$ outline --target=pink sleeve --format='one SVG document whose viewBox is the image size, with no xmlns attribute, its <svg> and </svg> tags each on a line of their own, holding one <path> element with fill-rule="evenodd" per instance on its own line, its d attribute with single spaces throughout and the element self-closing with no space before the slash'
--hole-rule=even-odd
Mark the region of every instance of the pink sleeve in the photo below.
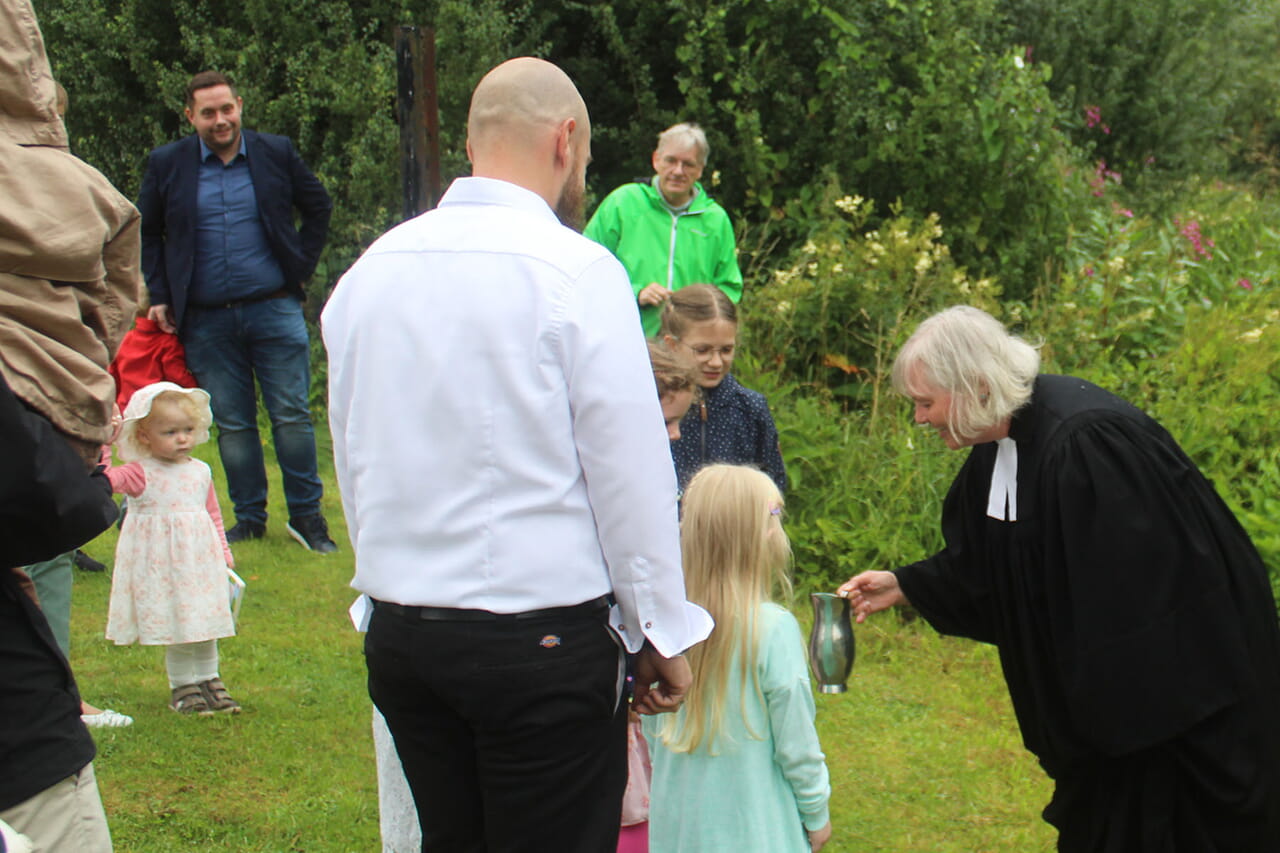
<svg viewBox="0 0 1280 853">
<path fill-rule="evenodd" d="M 105 473 L 112 486 L 113 492 L 126 494 L 131 497 L 139 497 L 145 489 L 146 483 L 145 473 L 140 463 L 136 462 L 130 463 L 120 466 L 112 466 L 110 457 L 104 454 L 103 462 L 106 466 Z"/>
<path fill-rule="evenodd" d="M 206 508 L 215 525 L 221 542 L 227 566 L 234 568 L 234 559 L 226 537 L 223 521 L 213 484 L 211 481 L 206 501 Z"/>
</svg>

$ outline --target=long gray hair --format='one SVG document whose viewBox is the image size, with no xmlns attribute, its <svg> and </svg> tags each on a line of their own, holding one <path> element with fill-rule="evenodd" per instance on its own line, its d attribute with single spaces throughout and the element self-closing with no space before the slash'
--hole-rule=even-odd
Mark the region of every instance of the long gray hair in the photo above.
<svg viewBox="0 0 1280 853">
<path fill-rule="evenodd" d="M 1040 359 L 1037 347 L 1008 332 L 1004 325 L 981 309 L 962 305 L 949 308 L 923 321 L 900 351 L 893 365 L 892 377 L 894 389 L 907 396 L 922 396 L 931 391 L 944 391 L 952 395 L 947 427 L 958 438 L 973 439 L 1005 420 L 1030 400 L 1034 380 L 1039 371 Z"/>
</svg>

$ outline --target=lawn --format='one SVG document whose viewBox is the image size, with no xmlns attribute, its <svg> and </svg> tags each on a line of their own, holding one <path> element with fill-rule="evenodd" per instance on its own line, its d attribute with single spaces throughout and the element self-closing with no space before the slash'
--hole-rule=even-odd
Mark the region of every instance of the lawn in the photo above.
<svg viewBox="0 0 1280 853">
<path fill-rule="evenodd" d="M 326 469 L 326 512 L 341 551 L 324 557 L 306 552 L 284 533 L 285 509 L 273 503 L 267 539 L 236 545 L 237 569 L 248 584 L 237 636 L 220 643 L 222 676 L 245 710 L 239 717 L 185 718 L 168 711 L 162 649 L 151 647 L 116 647 L 103 639 L 110 578 L 77 571 L 73 603 L 72 663 L 86 700 L 136 717 L 129 729 L 93 730 L 100 752 L 95 766 L 118 853 L 177 853 L 181 851 L 376 851 L 380 849 L 370 716 L 360 642 L 345 613 L 355 594 L 349 587 L 353 564 L 331 471 Z M 818 696 L 819 729 L 832 773 L 834 838 L 827 851 L 1032 852 L 1053 850 L 1054 835 L 1038 818 L 1052 787 L 1021 745 L 994 650 L 970 642 L 939 637 L 925 626 L 884 614 L 857 629 L 859 657 L 846 694 Z M 85 549 L 110 565 L 116 536 L 113 528 Z M 198 449 L 214 468 L 220 495 L 226 495 L 212 443 Z M 807 603 L 797 602 L 802 622 L 809 618 Z M 272 491 L 279 492 L 277 473 L 271 471 Z M 322 468 L 330 448 L 321 446 Z"/>
</svg>

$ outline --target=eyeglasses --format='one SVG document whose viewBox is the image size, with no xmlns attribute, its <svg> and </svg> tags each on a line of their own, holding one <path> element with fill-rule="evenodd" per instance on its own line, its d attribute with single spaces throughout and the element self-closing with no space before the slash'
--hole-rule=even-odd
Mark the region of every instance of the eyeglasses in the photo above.
<svg viewBox="0 0 1280 853">
<path fill-rule="evenodd" d="M 736 345 L 730 345 L 718 347 L 710 345 L 700 344 L 695 346 L 679 341 L 694 353 L 698 358 L 706 358 L 717 352 L 725 359 L 731 359 L 734 355 Z"/>
<path fill-rule="evenodd" d="M 661 161 L 665 166 L 672 167 L 678 165 L 682 166 L 686 171 L 693 171 L 702 167 L 702 165 L 696 161 L 679 158 L 669 154 L 662 156 Z"/>
</svg>

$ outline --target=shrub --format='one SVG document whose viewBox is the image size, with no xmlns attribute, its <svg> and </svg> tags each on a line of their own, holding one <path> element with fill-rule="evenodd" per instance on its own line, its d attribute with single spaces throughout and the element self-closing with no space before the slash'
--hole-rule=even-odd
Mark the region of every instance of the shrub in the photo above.
<svg viewBox="0 0 1280 853">
<path fill-rule="evenodd" d="M 953 262 L 936 215 L 916 218 L 896 208 L 875 228 L 867 231 L 867 222 L 873 213 L 873 203 L 856 196 L 842 196 L 835 181 L 828 185 L 812 236 L 768 281 L 755 285 L 748 320 L 748 345 L 758 358 L 798 381 L 826 388 L 849 404 L 868 406 L 874 418 L 884 393 L 892 356 L 921 317 L 952 304 L 966 301 L 995 310 L 998 289 L 990 279 L 971 279 Z"/>
<path fill-rule="evenodd" d="M 1275 213 L 1273 204 L 1265 206 L 1243 189 L 1214 184 L 1184 198 L 1180 211 L 1166 217 L 1149 216 L 1125 207 L 1121 196 L 1110 192 L 1096 201 L 1073 234 L 1061 275 L 1043 284 L 1029 304 L 1010 303 L 1009 310 L 1014 322 L 1026 322 L 1045 338 L 1045 356 L 1065 372 L 1096 370 L 1103 364 L 1120 382 L 1133 382 L 1144 362 L 1165 357 L 1187 334 L 1189 307 L 1244 303 L 1280 283 L 1280 261 L 1269 248 L 1277 236 L 1268 222 Z M 1147 397 L 1150 382 L 1133 390 Z"/>
<path fill-rule="evenodd" d="M 1274 118 L 1276 76 L 1280 69 L 1280 30 L 1275 25 L 1280 6 L 1275 0 L 1149 0 L 1139 3 L 1116 0 L 1064 0 L 1049 4 L 1027 0 L 1002 0 L 997 6 L 1013 27 L 1012 39 L 1029 47 L 1032 59 L 1053 67 L 1048 84 L 1077 144 L 1091 146 L 1097 157 L 1138 179 L 1141 167 L 1151 165 L 1149 175 L 1158 179 L 1215 173 L 1223 167 L 1232 139 L 1245 138 L 1253 127 Z M 1089 126 L 1090 109 L 1103 125 Z"/>
</svg>

